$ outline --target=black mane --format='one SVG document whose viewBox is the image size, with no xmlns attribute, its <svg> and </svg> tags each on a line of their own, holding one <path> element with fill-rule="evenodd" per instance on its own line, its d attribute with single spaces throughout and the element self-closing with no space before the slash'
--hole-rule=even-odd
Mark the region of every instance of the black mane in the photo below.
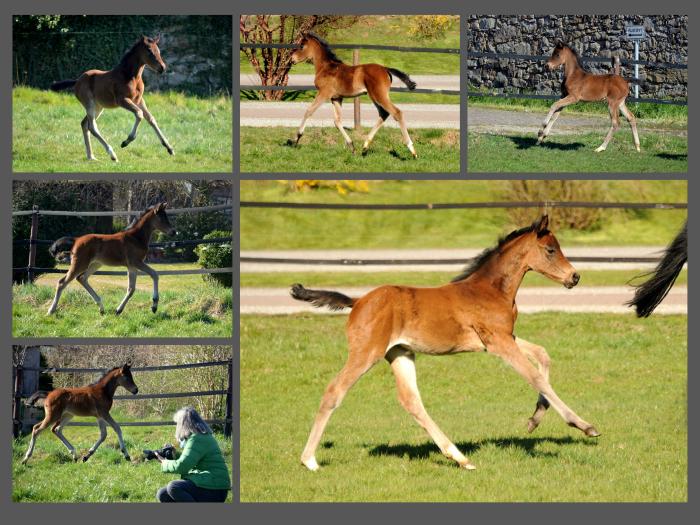
<svg viewBox="0 0 700 525">
<path fill-rule="evenodd" d="M 508 242 L 525 234 L 535 231 L 538 226 L 539 220 L 530 225 L 517 230 L 513 231 L 504 237 L 500 237 L 496 246 L 486 249 L 480 254 L 471 260 L 471 262 L 466 266 L 460 274 L 452 279 L 451 282 L 457 282 L 467 278 L 483 266 L 491 257 L 493 255 L 499 252 L 502 247 Z"/>
<path fill-rule="evenodd" d="M 558 42 L 556 46 L 557 48 L 561 49 L 565 47 L 571 51 L 576 59 L 577 63 L 578 64 L 580 68 L 585 69 L 580 57 L 575 49 L 571 46 L 562 42 Z"/>
<path fill-rule="evenodd" d="M 135 226 L 138 221 L 142 218 L 150 211 L 155 207 L 155 205 L 151 205 L 146 208 L 138 217 L 136 217 L 129 222 L 125 229 L 126 230 L 127 230 Z"/>
<path fill-rule="evenodd" d="M 128 65 L 130 57 L 136 52 L 136 48 L 142 43 L 142 40 L 139 38 L 124 54 L 120 60 L 119 64 L 122 65 Z"/>
<path fill-rule="evenodd" d="M 93 386 L 96 385 L 109 374 L 115 370 L 121 368 L 120 366 L 116 366 L 104 372 L 101 377 L 89 385 L 89 386 Z"/>
<path fill-rule="evenodd" d="M 326 54 L 328 59 L 333 62 L 344 63 L 332 50 L 329 43 L 324 39 L 315 33 L 310 31 L 306 34 L 307 38 L 310 37 L 315 39 L 319 43 Z"/>
</svg>

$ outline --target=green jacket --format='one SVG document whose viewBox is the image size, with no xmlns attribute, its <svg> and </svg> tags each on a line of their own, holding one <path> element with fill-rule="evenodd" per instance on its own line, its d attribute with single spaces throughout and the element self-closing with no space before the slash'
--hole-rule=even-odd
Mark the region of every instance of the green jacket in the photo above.
<svg viewBox="0 0 700 525">
<path fill-rule="evenodd" d="M 180 474 L 182 479 L 190 480 L 198 487 L 209 489 L 231 489 L 231 484 L 227 466 L 217 442 L 212 434 L 204 434 L 194 433 L 187 440 L 179 458 L 175 460 L 164 460 L 161 465 L 162 471 L 166 473 L 175 473 Z"/>
</svg>

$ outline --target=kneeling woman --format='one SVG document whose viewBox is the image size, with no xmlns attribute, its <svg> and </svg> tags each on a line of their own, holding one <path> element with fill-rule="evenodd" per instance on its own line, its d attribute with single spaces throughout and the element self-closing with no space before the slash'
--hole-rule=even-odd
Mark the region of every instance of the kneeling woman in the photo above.
<svg viewBox="0 0 700 525">
<path fill-rule="evenodd" d="M 228 468 L 210 427 L 192 407 L 185 407 L 176 412 L 174 419 L 176 426 L 175 435 L 183 451 L 177 460 L 168 460 L 157 454 L 163 473 L 179 473 L 182 479 L 172 481 L 165 487 L 158 489 L 156 497 L 159 502 L 224 502 L 230 489 L 230 480 Z"/>
</svg>

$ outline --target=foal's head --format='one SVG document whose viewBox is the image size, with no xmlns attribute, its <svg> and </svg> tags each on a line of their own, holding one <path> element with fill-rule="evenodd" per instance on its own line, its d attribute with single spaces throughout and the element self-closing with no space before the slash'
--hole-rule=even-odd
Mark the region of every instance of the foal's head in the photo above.
<svg viewBox="0 0 700 525">
<path fill-rule="evenodd" d="M 121 386 L 127 390 L 134 395 L 138 393 L 138 388 L 134 381 L 131 371 L 131 366 L 128 362 L 121 367 L 117 367 L 115 377 L 117 385 Z"/>
<path fill-rule="evenodd" d="M 175 228 L 170 224 L 169 219 L 166 213 L 167 203 L 163 202 L 155 205 L 152 209 L 153 214 L 151 220 L 155 228 L 169 235 L 172 235 L 176 233 Z"/>
<path fill-rule="evenodd" d="M 313 60 L 320 56 L 325 56 L 327 60 L 334 62 L 341 62 L 341 60 L 335 55 L 326 41 L 314 33 L 310 32 L 303 35 L 298 48 L 292 53 L 291 58 L 293 64 L 309 60 Z"/>
<path fill-rule="evenodd" d="M 577 57 L 573 50 L 561 42 L 558 42 L 555 47 L 551 56 L 546 63 L 547 67 L 551 70 L 555 69 L 566 63 L 572 59 L 577 60 Z"/>
<path fill-rule="evenodd" d="M 544 215 L 533 224 L 531 233 L 523 236 L 531 245 L 525 256 L 525 261 L 529 269 L 538 272 L 555 281 L 561 283 L 568 288 L 573 288 L 579 281 L 580 277 L 573 266 L 564 255 L 556 238 L 552 232 L 548 230 L 548 216 Z"/>
<path fill-rule="evenodd" d="M 157 45 L 160 39 L 160 36 L 153 38 L 142 36 L 134 47 L 137 56 L 140 62 L 148 67 L 158 73 L 163 73 L 167 67 L 160 54 L 160 51 Z"/>
</svg>

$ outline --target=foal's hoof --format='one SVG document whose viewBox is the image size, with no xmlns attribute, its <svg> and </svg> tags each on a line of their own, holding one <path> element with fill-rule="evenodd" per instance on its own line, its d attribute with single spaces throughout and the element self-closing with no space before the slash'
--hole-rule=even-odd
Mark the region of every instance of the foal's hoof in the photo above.
<svg viewBox="0 0 700 525">
<path fill-rule="evenodd" d="M 115 313 L 117 316 L 121 314 L 122 312 L 123 311 L 118 309 L 114 311 L 116 312 Z"/>
<path fill-rule="evenodd" d="M 538 427 L 539 423 L 532 418 L 529 418 L 528 420 L 527 429 L 527 433 L 531 433 Z"/>
<path fill-rule="evenodd" d="M 601 435 L 594 426 L 590 426 L 584 430 L 585 435 L 588 437 L 598 437 Z"/>
<path fill-rule="evenodd" d="M 309 470 L 314 472 L 319 470 L 319 466 L 314 456 L 306 460 L 302 459 L 302 464 Z"/>
<path fill-rule="evenodd" d="M 128 140 L 124 140 L 121 144 L 121 148 L 123 148 L 127 147 L 130 143 Z"/>
<path fill-rule="evenodd" d="M 298 141 L 297 141 L 293 139 L 289 139 L 286 141 L 286 145 L 292 147 L 294 147 L 298 145 Z"/>
<path fill-rule="evenodd" d="M 476 466 L 469 462 L 462 464 L 460 464 L 460 468 L 467 470 L 476 470 Z"/>
<path fill-rule="evenodd" d="M 166 148 L 169 154 L 169 155 L 173 156 L 174 155 L 174 151 L 173 148 L 169 147 L 171 148 Z"/>
<path fill-rule="evenodd" d="M 125 460 L 127 461 L 131 461 L 131 459 L 129 455 L 127 453 L 125 456 Z"/>
<path fill-rule="evenodd" d="M 152 305 L 151 307 L 152 313 L 156 313 L 157 309 L 157 305 Z"/>
<path fill-rule="evenodd" d="M 90 456 L 91 455 L 86 455 L 82 457 L 82 462 L 87 462 L 89 460 Z"/>
<path fill-rule="evenodd" d="M 361 154 L 363 157 L 367 156 L 369 149 L 363 147 Z"/>
</svg>

